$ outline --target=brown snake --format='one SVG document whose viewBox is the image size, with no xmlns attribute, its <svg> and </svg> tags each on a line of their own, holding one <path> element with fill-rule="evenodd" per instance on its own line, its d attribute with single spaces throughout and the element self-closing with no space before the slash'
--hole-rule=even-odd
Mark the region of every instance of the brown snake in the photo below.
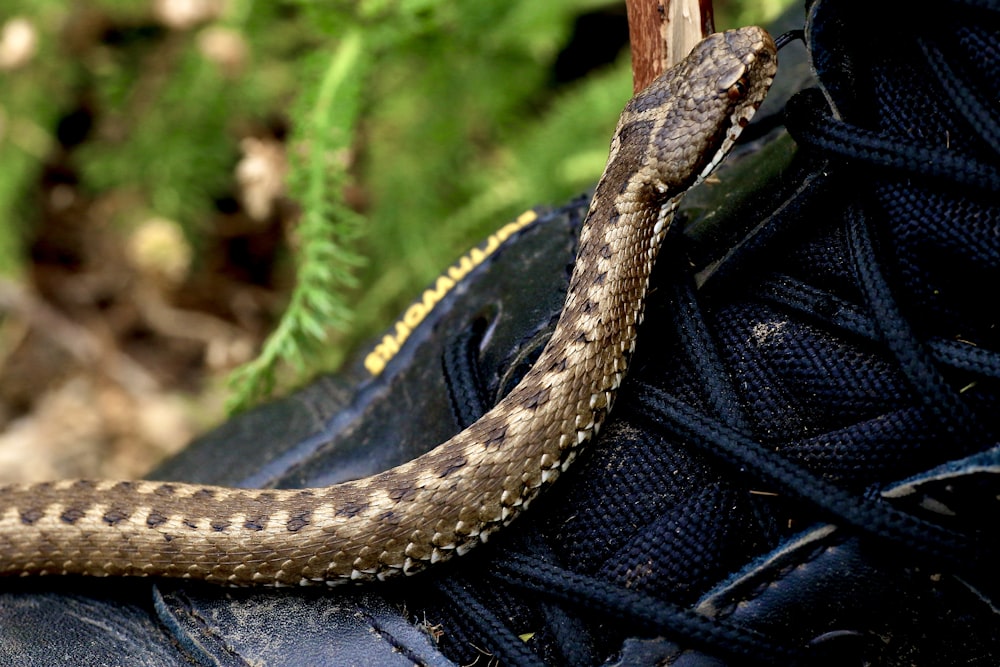
<svg viewBox="0 0 1000 667">
<path fill-rule="evenodd" d="M 62 481 L 0 487 L 0 575 L 62 574 L 183 577 L 233 585 L 291 585 L 378 580 L 424 570 L 428 565 L 466 552 L 516 516 L 569 465 L 604 421 L 632 354 L 654 260 L 681 196 L 715 169 L 764 98 L 776 71 L 775 44 L 763 29 L 750 27 L 709 36 L 686 58 L 630 101 L 620 117 L 607 162 L 581 233 L 578 256 L 557 328 L 535 365 L 507 397 L 468 428 L 415 460 L 370 477 L 326 487 L 301 490 L 251 490 L 147 481 Z"/>
</svg>

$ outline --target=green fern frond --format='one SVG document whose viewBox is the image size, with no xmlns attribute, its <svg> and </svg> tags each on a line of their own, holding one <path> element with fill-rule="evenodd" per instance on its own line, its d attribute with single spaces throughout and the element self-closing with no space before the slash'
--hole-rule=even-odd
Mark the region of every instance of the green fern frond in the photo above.
<svg viewBox="0 0 1000 667">
<path fill-rule="evenodd" d="M 244 408 L 273 392 L 278 365 L 290 362 L 300 374 L 304 370 L 310 349 L 326 340 L 330 328 L 344 328 L 350 319 L 350 310 L 342 295 L 356 284 L 354 272 L 363 260 L 349 249 L 361 228 L 363 219 L 345 203 L 343 194 L 347 178 L 347 162 L 344 158 L 351 145 L 360 107 L 360 85 L 365 69 L 365 42 L 361 29 L 353 28 L 346 32 L 332 56 L 328 57 L 317 85 L 303 94 L 295 117 L 301 121 L 292 139 L 291 194 L 302 204 L 302 217 L 296 229 L 297 282 L 286 310 L 276 329 L 266 340 L 258 357 L 233 372 L 229 380 L 232 391 L 229 407 L 231 411 Z"/>
</svg>

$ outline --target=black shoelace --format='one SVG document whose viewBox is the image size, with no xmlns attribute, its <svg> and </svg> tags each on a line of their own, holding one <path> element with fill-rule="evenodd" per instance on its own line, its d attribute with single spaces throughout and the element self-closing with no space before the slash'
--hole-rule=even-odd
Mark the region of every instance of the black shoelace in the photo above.
<svg viewBox="0 0 1000 667">
<path fill-rule="evenodd" d="M 663 259 L 676 269 L 657 288 L 670 291 L 676 335 L 700 381 L 704 408 L 698 408 L 654 385 L 633 381 L 615 408 L 670 441 L 697 448 L 716 461 L 787 496 L 807 501 L 823 519 L 850 533 L 951 572 L 962 574 L 996 562 L 1000 549 L 996 536 L 950 528 L 902 511 L 877 495 L 843 488 L 779 453 L 782 443 L 763 442 L 754 431 L 702 310 L 701 299 L 684 256 Z M 795 646 L 724 619 L 714 619 L 639 591 L 561 567 L 543 545 L 527 541 L 525 554 L 497 554 L 488 572 L 443 580 L 440 591 L 463 610 L 466 636 L 482 637 L 490 652 L 506 664 L 540 665 L 544 662 L 507 625 L 502 603 L 481 597 L 491 584 L 520 592 L 542 606 L 544 618 L 551 620 L 557 652 L 567 664 L 585 664 L 595 660 L 578 617 L 610 619 L 636 636 L 663 636 L 739 664 L 821 664 L 823 656 L 817 647 Z M 865 310 L 790 277 L 764 279 L 752 289 L 780 307 L 817 318 L 830 329 L 882 345 L 907 380 L 919 402 L 935 417 L 939 432 L 958 441 L 982 443 L 988 437 L 960 393 L 944 378 L 955 370 L 993 384 L 1000 380 L 1000 354 L 952 339 L 921 339 L 907 320 L 886 270 L 880 232 L 862 200 L 847 206 L 842 226 Z M 915 138 L 906 141 L 837 119 L 818 90 L 810 90 L 793 97 L 786 110 L 788 130 L 805 153 L 828 161 L 831 169 L 847 164 L 881 174 L 915 179 L 925 185 L 991 193 L 1000 192 L 1000 168 L 981 155 L 932 147 Z M 1000 156 L 1000 125 L 997 108 L 967 78 L 947 47 L 922 37 L 917 41 L 939 88 L 985 147 Z M 446 373 L 457 380 L 453 404 L 465 420 L 485 412 L 482 375 L 476 370 L 475 335 L 459 337 L 459 352 L 445 359 Z M 753 253 L 767 252 L 762 245 L 749 243 L 719 276 L 725 281 L 755 264 Z M 788 231 L 796 216 L 776 214 L 756 233 L 772 241 Z M 977 8 L 996 8 L 984 0 L 966 3 Z M 999 48 L 984 42 L 982 49 Z"/>
</svg>

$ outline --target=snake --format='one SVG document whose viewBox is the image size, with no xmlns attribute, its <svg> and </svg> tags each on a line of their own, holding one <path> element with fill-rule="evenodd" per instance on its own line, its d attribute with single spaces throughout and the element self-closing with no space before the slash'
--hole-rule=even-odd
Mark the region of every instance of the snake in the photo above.
<svg viewBox="0 0 1000 667">
<path fill-rule="evenodd" d="M 522 514 L 532 501 L 566 471 L 606 420 L 634 351 L 654 262 L 683 195 L 717 168 L 766 96 L 778 67 L 775 43 L 764 29 L 750 26 L 709 35 L 684 58 L 626 103 L 612 139 L 608 159 L 583 223 L 563 308 L 549 341 L 525 376 L 505 397 L 464 430 L 413 460 L 368 477 L 314 489 L 248 489 L 161 481 L 65 480 L 0 485 L 0 576 L 66 575 L 181 578 L 232 586 L 298 586 L 380 581 L 417 573 L 466 553 Z"/>
</svg>

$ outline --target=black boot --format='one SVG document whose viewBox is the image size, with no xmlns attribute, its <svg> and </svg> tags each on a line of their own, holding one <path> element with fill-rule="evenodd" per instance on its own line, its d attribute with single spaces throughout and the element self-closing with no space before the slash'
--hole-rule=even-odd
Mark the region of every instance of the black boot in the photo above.
<svg viewBox="0 0 1000 667">
<path fill-rule="evenodd" d="M 344 591 L 230 591 L 178 583 L 30 581 L 0 595 L 0 662 L 15 664 L 347 664 L 514 664 L 621 665 L 870 664 L 903 665 L 997 664 L 1000 660 L 995 570 L 997 534 L 987 518 L 997 505 L 998 312 L 989 300 L 1000 268 L 1000 76 L 1000 12 L 985 1 L 941 4 L 932 15 L 909 4 L 820 1 L 808 8 L 806 38 L 821 87 L 795 96 L 787 105 L 788 135 L 766 111 L 747 132 L 748 146 L 719 172 L 719 181 L 686 198 L 687 222 L 667 238 L 632 368 L 605 430 L 589 451 L 524 517 L 467 557 L 398 585 Z M 523 226 L 437 300 L 373 347 L 352 371 L 232 421 L 155 475 L 208 482 L 276 486 L 323 485 L 410 458 L 471 422 L 515 384 L 541 346 L 559 308 L 582 206 L 578 204 Z"/>
</svg>

